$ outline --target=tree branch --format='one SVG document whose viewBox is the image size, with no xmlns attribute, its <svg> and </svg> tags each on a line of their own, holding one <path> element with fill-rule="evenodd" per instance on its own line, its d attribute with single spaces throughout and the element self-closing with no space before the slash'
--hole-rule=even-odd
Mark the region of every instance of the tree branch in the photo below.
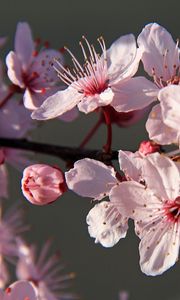
<svg viewBox="0 0 180 300">
<path fill-rule="evenodd" d="M 106 154 L 105 152 L 98 150 L 83 149 L 79 148 L 67 147 L 55 145 L 51 145 L 43 143 L 32 142 L 25 139 L 4 138 L 0 138 L 0 147 L 12 148 L 17 149 L 33 151 L 58 157 L 65 161 L 74 161 L 85 158 L 89 158 L 99 160 L 105 162 L 118 159 L 118 151 L 113 150 L 110 154 Z"/>
</svg>

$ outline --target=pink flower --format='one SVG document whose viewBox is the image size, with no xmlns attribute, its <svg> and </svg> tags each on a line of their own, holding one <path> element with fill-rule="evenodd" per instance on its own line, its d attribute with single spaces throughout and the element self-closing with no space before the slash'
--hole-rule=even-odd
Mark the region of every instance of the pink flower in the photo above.
<svg viewBox="0 0 180 300">
<path fill-rule="evenodd" d="M 43 49 L 39 52 L 36 50 L 34 41 L 33 40 L 31 30 L 27 23 L 23 22 L 24 23 L 18 23 L 15 38 L 15 51 L 11 51 L 7 56 L 6 61 L 8 69 L 8 75 L 13 84 L 20 87 L 24 92 L 24 96 L 23 98 L 25 107 L 31 110 L 33 110 L 40 106 L 45 98 L 49 96 L 51 92 L 51 88 L 57 80 L 56 72 L 54 70 L 51 66 L 52 62 L 55 57 L 59 59 L 63 64 L 63 59 L 61 53 L 52 49 Z"/>
<path fill-rule="evenodd" d="M 96 200 L 100 200 L 109 195 L 110 192 L 113 187 L 121 184 L 116 175 L 114 168 L 107 166 L 103 163 L 95 160 L 86 158 L 78 161 L 74 164 L 74 168 L 65 173 L 67 185 L 68 187 L 78 194 L 84 197 L 90 197 Z M 113 204 L 107 201 L 104 201 L 100 203 L 95 205 L 90 211 L 87 216 L 86 221 L 88 225 L 88 230 L 91 237 L 95 238 L 95 243 L 101 243 L 105 247 L 111 247 L 115 245 L 120 239 L 125 237 L 127 232 L 128 227 L 127 222 L 128 220 L 121 215 Z"/>
<path fill-rule="evenodd" d="M 114 187 L 110 193 L 110 200 L 118 208 L 120 213 L 125 216 L 130 217 L 134 220 L 135 224 L 136 234 L 140 237 L 141 241 L 139 246 L 140 256 L 140 263 L 141 269 L 145 274 L 154 276 L 161 274 L 169 268 L 174 265 L 178 258 L 180 242 L 179 238 L 180 234 L 180 165 L 175 163 L 167 157 L 155 153 L 145 157 L 142 173 L 145 183 L 145 185 L 132 181 L 121 183 L 118 187 Z"/>
<path fill-rule="evenodd" d="M 12 284 L 7 288 L 6 289 L 4 293 L 1 289 L 0 292 L 0 300 L 38 300 L 37 293 L 37 291 L 33 284 L 27 281 L 21 280 L 22 281 L 17 281 Z"/>
<path fill-rule="evenodd" d="M 44 244 L 38 258 L 35 254 L 37 249 L 33 245 L 29 247 L 19 240 L 19 260 L 17 264 L 16 272 L 19 279 L 23 279 L 28 280 L 34 283 L 37 289 L 38 293 L 39 300 L 44 300 L 75 299 L 75 295 L 67 292 L 66 289 L 69 285 L 70 281 L 75 277 L 74 273 L 65 274 L 61 274 L 62 270 L 64 269 L 63 265 L 59 265 L 59 256 L 55 254 L 49 257 L 48 258 L 48 253 L 51 243 L 52 242 L 48 241 Z"/>
<path fill-rule="evenodd" d="M 179 126 L 180 112 L 180 99 L 179 101 L 180 93 L 180 86 L 171 85 L 162 89 L 159 94 L 160 105 L 154 107 L 147 122 L 146 127 L 148 131 L 151 138 L 158 141 L 162 144 L 169 144 L 174 143 L 180 145 L 180 130 Z"/>
<path fill-rule="evenodd" d="M 29 166 L 25 169 L 23 173 L 22 184 L 22 191 L 27 200 L 28 200 L 32 203 L 38 205 L 44 205 L 53 202 L 59 197 L 66 191 L 66 184 L 64 178 L 64 176 L 61 170 L 44 164 L 37 164 Z"/>
<path fill-rule="evenodd" d="M 100 57 L 93 45 L 92 47 L 84 36 L 83 40 L 80 44 L 85 62 L 82 67 L 79 62 L 67 47 L 65 49 L 70 55 L 74 64 L 74 68 L 72 72 L 68 69 L 64 68 L 61 63 L 57 61 L 55 65 L 58 75 L 68 86 L 67 90 L 60 91 L 48 98 L 39 109 L 32 113 L 32 119 L 44 120 L 54 118 L 61 115 L 73 108 L 77 105 L 80 111 L 85 113 L 89 113 L 100 107 L 111 105 L 117 112 L 125 112 L 137 110 L 146 107 L 155 100 L 157 95 L 156 91 L 157 89 L 155 85 L 143 77 L 131 78 L 137 71 L 141 56 L 141 52 L 137 49 L 134 35 L 130 34 L 121 37 L 113 43 L 111 47 L 107 50 L 106 49 L 104 40 L 101 36 L 98 41 L 102 50 L 102 54 Z M 85 51 L 85 46 L 89 50 Z"/>
<path fill-rule="evenodd" d="M 157 87 L 157 93 L 160 104 L 153 108 L 146 125 L 146 128 L 149 134 L 150 139 L 152 139 L 158 143 L 163 144 L 179 143 L 179 138 L 178 123 L 172 127 L 172 122 L 169 117 L 165 117 L 164 112 L 165 102 L 169 103 L 169 101 L 165 100 L 165 93 L 168 93 L 168 99 L 174 97 L 174 92 L 173 94 L 174 86 L 168 88 L 163 91 L 164 87 L 180 84 L 180 78 L 179 73 L 180 67 L 179 52 L 178 41 L 176 44 L 173 40 L 171 35 L 167 32 L 165 28 L 155 23 L 151 23 L 144 27 L 138 38 L 138 44 L 142 52 L 142 62 L 143 62 L 145 71 L 147 72 L 149 76 L 152 76 L 153 80 Z M 172 109 L 176 111 L 176 116 L 179 112 L 179 106 L 177 110 L 178 103 L 171 100 L 171 108 L 172 108 L 172 104 L 176 106 Z"/>
</svg>

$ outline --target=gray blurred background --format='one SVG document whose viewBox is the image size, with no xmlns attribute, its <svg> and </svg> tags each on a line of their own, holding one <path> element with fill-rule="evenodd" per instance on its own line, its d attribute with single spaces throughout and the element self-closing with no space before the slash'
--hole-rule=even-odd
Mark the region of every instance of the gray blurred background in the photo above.
<svg viewBox="0 0 180 300">
<path fill-rule="evenodd" d="M 132 227 L 128 234 L 127 238 L 121 241 L 113 249 L 106 249 L 99 245 L 94 245 L 94 240 L 90 238 L 87 231 L 86 216 L 92 206 L 89 200 L 81 198 L 70 192 L 53 204 L 45 207 L 35 207 L 25 201 L 20 192 L 20 181 L 21 175 L 16 172 L 11 174 L 11 203 L 18 200 L 23 202 L 28 208 L 28 219 L 32 225 L 32 229 L 28 239 L 42 246 L 48 237 L 53 236 L 55 243 L 54 248 L 60 248 L 63 259 L 66 263 L 67 269 L 76 272 L 77 276 L 74 288 L 85 300 L 117 300 L 119 290 L 128 290 L 130 294 L 130 300 L 175 300 L 180 299 L 179 277 L 179 262 L 162 276 L 154 277 L 148 277 L 141 273 L 139 266 L 138 239 L 134 234 Z M 158 22 L 169 30 L 175 38 L 179 37 L 180 30 L 180 1 L 173 1 L 153 0 L 149 1 L 137 0 L 113 0 L 109 1 L 97 0 L 85 1 L 87 0 L 65 1 L 55 0 L 47 1 L 37 0 L 25 1 L 9 0 L 1 1 L 0 14 L 1 25 L 0 35 L 9 37 L 6 49 L 12 49 L 15 30 L 18 21 L 27 21 L 31 26 L 35 37 L 40 37 L 44 40 L 49 40 L 53 48 L 61 48 L 64 44 L 69 46 L 75 53 L 79 51 L 78 41 L 84 33 L 92 43 L 100 34 L 105 37 L 107 48 L 117 38 L 121 35 L 133 32 L 137 36 L 143 26 L 150 22 Z M 91 114 L 87 116 L 83 115 L 76 121 L 70 124 L 57 121 L 44 122 L 32 136 L 34 140 L 64 145 L 78 145 L 94 123 L 97 117 Z M 143 127 L 145 120 L 128 129 L 119 129 L 114 127 L 113 149 L 136 149 L 140 141 L 147 136 Z M 105 141 L 105 128 L 102 127 L 89 145 L 89 147 L 100 147 Z M 64 163 L 49 157 L 37 155 L 36 160 L 40 162 L 56 163 L 63 167 Z"/>
</svg>

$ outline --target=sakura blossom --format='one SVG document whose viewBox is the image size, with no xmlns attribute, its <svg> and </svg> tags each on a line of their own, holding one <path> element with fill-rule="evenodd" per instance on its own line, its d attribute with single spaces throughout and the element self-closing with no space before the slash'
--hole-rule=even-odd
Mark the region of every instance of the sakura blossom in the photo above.
<svg viewBox="0 0 180 300">
<path fill-rule="evenodd" d="M 61 80 L 67 84 L 67 89 L 58 92 L 48 98 L 41 106 L 41 107 L 32 113 L 32 119 L 43 120 L 50 119 L 59 116 L 73 108 L 77 105 L 79 110 L 87 114 L 95 110 L 99 107 L 110 105 L 118 112 L 127 112 L 145 108 L 156 99 L 156 86 L 144 77 L 138 77 L 132 78 L 136 72 L 141 58 L 141 52 L 136 46 L 135 38 L 133 34 L 128 34 L 117 39 L 107 51 L 103 37 L 98 38 L 98 40 L 102 53 L 101 57 L 93 45 L 89 44 L 88 40 L 83 36 L 80 45 L 84 58 L 85 62 L 82 66 L 80 63 L 69 49 L 66 46 L 65 49 L 71 56 L 74 68 L 71 72 L 69 68 L 66 69 L 57 59 L 54 67 L 57 71 L 57 73 Z"/>
<path fill-rule="evenodd" d="M 180 114 L 180 103 L 179 99 L 180 91 L 180 86 L 172 85 L 166 87 L 160 91 L 159 95 L 160 105 L 154 107 L 147 122 L 146 127 L 149 133 L 150 137 L 154 140 L 158 141 L 162 144 L 171 144 L 173 143 L 179 145 L 180 143 L 180 129 L 178 125 L 177 126 Z"/>
<path fill-rule="evenodd" d="M 27 299 L 32 300 L 38 300 L 37 291 L 34 285 L 28 281 L 20 280 L 21 281 L 17 281 L 10 285 L 4 292 L 1 289 L 0 292 L 0 300 L 23 300 Z"/>
<path fill-rule="evenodd" d="M 58 51 L 51 49 L 42 48 L 39 52 L 36 48 L 33 39 L 30 27 L 27 22 L 19 22 L 17 26 L 15 37 L 15 50 L 9 52 L 6 59 L 6 63 L 8 68 L 8 74 L 9 78 L 15 86 L 17 86 L 25 92 L 23 98 L 24 104 L 27 109 L 33 110 L 40 106 L 45 98 L 49 96 L 51 92 L 51 87 L 53 87 L 57 80 L 56 74 L 54 70 L 51 66 L 52 61 L 56 56 L 63 64 L 63 58 L 62 54 Z"/>
<path fill-rule="evenodd" d="M 152 78 L 157 87 L 157 97 L 160 102 L 161 103 L 154 107 L 153 108 L 146 125 L 146 128 L 149 134 L 149 137 L 158 143 L 163 145 L 165 144 L 178 143 L 179 139 L 179 133 L 176 126 L 176 128 L 169 126 L 168 121 L 166 121 L 162 114 L 162 107 L 164 107 L 164 101 L 162 101 L 166 92 L 163 91 L 165 87 L 169 86 L 169 89 L 164 91 L 169 91 L 169 98 L 172 98 L 174 96 L 173 91 L 175 85 L 179 85 L 180 81 L 179 70 L 180 65 L 178 41 L 175 43 L 172 38 L 172 37 L 165 28 L 156 23 L 152 23 L 147 25 L 146 25 L 140 34 L 137 41 L 140 48 L 142 52 L 142 60 L 145 70 Z M 170 90 L 172 93 L 170 96 Z M 170 87 L 172 84 L 172 88 Z"/>
<path fill-rule="evenodd" d="M 50 240 L 47 240 L 37 258 L 35 245 L 27 246 L 21 239 L 18 242 L 19 255 L 19 259 L 16 268 L 17 278 L 30 281 L 34 283 L 37 289 L 38 295 L 38 300 L 46 300 L 73 299 L 77 299 L 76 295 L 67 291 L 70 283 L 75 276 L 75 273 L 63 274 L 64 266 L 58 262 L 60 261 L 59 255 L 55 254 L 49 257 L 48 253 L 50 248 L 51 242 Z"/>
<path fill-rule="evenodd" d="M 119 209 L 120 213 L 133 219 L 135 223 L 136 234 L 138 235 L 141 240 L 139 247 L 140 257 L 140 263 L 141 269 L 145 274 L 153 276 L 161 274 L 175 264 L 178 258 L 180 229 L 179 222 L 179 212 L 180 208 L 179 204 L 180 186 L 180 169 L 178 163 L 175 163 L 170 159 L 157 153 L 149 155 L 144 159 L 143 169 L 142 173 L 145 181 L 145 185 L 139 183 L 134 181 L 124 182 L 118 186 L 113 188 L 110 193 L 110 199 L 115 206 Z"/>
<path fill-rule="evenodd" d="M 32 203 L 38 205 L 44 205 L 53 202 L 59 197 L 66 191 L 66 185 L 62 171 L 60 169 L 52 167 L 48 165 L 42 164 L 36 164 L 34 165 L 28 166 L 28 167 L 24 169 L 22 181 L 21 180 L 22 187 L 22 191 L 25 197 Z"/>
</svg>

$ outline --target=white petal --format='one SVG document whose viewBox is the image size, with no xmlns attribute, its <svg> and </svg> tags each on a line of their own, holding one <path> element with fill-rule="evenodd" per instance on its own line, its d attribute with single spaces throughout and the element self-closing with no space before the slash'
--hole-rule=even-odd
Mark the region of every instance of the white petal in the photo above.
<svg viewBox="0 0 180 300">
<path fill-rule="evenodd" d="M 120 167 L 123 171 L 128 179 L 129 178 L 130 178 L 136 181 L 140 181 L 141 177 L 141 170 L 143 162 L 143 158 L 140 155 L 138 151 L 134 153 L 133 153 L 129 151 L 124 151 L 120 150 L 119 153 L 119 161 Z"/>
<path fill-rule="evenodd" d="M 6 63 L 8 68 L 8 76 L 11 81 L 16 85 L 17 85 L 22 88 L 24 88 L 24 85 L 22 75 L 22 67 L 21 63 L 18 58 L 16 54 L 12 51 L 7 55 L 6 59 Z"/>
<path fill-rule="evenodd" d="M 21 62 L 24 70 L 27 70 L 31 61 L 34 48 L 34 42 L 33 42 L 31 30 L 27 22 L 19 22 L 17 26 L 17 28 L 15 38 L 15 51 L 17 55 L 17 56 Z"/>
<path fill-rule="evenodd" d="M 125 221 L 123 217 L 120 214 L 115 206 L 109 202 L 102 202 L 98 204 L 93 208 L 92 208 L 87 216 L 86 221 L 88 225 L 88 230 L 91 237 L 95 238 L 95 243 L 100 243 L 102 246 L 107 247 L 111 247 L 115 245 L 120 239 L 125 237 L 128 229 L 127 220 Z"/>
<path fill-rule="evenodd" d="M 159 93 L 159 98 L 162 111 L 162 115 L 164 123 L 168 126 L 174 129 L 180 133 L 180 129 L 179 125 L 180 119 L 180 86 L 172 85 L 162 89 Z"/>
<path fill-rule="evenodd" d="M 140 59 L 139 53 L 137 56 L 137 50 L 136 43 L 134 35 L 130 34 L 118 38 L 107 51 L 108 76 L 111 84 L 123 79 L 124 78 L 130 77 L 134 75 L 137 69 Z"/>
<path fill-rule="evenodd" d="M 114 96 L 113 100 L 111 104 L 114 108 L 116 111 L 123 112 L 127 112 L 129 111 L 141 109 L 147 107 L 150 103 L 154 102 L 157 98 L 158 89 L 157 88 L 152 82 L 148 80 L 144 77 L 135 77 L 121 82 L 117 85 L 113 87 Z"/>
<path fill-rule="evenodd" d="M 47 98 L 39 108 L 32 113 L 32 118 L 34 119 L 41 120 L 45 120 L 54 118 L 60 116 L 66 112 L 70 110 L 76 106 L 82 98 L 82 94 L 78 93 L 74 88 L 68 87 L 66 90 L 60 91 L 51 96 Z"/>
<path fill-rule="evenodd" d="M 180 192 L 180 174 L 178 169 L 176 165 L 172 160 L 165 156 L 158 153 L 154 153 L 152 154 L 147 156 L 144 160 L 142 171 L 142 175 L 148 187 L 149 188 L 154 191 L 154 193 L 162 199 L 166 201 L 167 200 L 175 200 L 175 198 L 179 196 Z"/>
<path fill-rule="evenodd" d="M 177 130 L 175 130 L 166 125 L 163 121 L 161 109 L 160 105 L 159 104 L 154 106 L 150 114 L 146 123 L 146 130 L 148 131 L 149 137 L 152 140 L 162 145 L 176 143 L 178 143 L 179 137 L 178 139 L 178 134 Z"/>
<path fill-rule="evenodd" d="M 10 292 L 6 293 L 6 291 L 3 300 L 23 300 L 27 298 L 28 298 L 31 300 L 37 300 L 37 291 L 34 286 L 34 285 L 27 281 L 25 281 L 21 280 L 23 281 L 18 281 L 9 286 L 10 290 L 11 288 Z"/>
<path fill-rule="evenodd" d="M 141 269 L 146 275 L 150 275 L 154 276 L 162 274 L 165 271 L 175 264 L 178 258 L 180 237 L 180 228 L 178 223 L 174 224 L 169 223 L 165 224 L 161 222 L 156 225 L 155 229 L 151 227 L 148 233 L 145 234 L 141 241 L 139 246 L 140 256 L 140 263 Z"/>
<path fill-rule="evenodd" d="M 140 34 L 137 41 L 140 48 L 143 52 L 142 57 L 143 64 L 146 71 L 151 77 L 152 75 L 153 67 L 157 77 L 159 78 L 162 76 L 165 81 L 171 78 L 174 73 L 174 65 L 179 66 L 179 51 L 171 36 L 166 29 L 156 23 L 152 23 L 145 26 L 145 27 Z M 167 68 L 163 68 L 166 64 Z"/>
<path fill-rule="evenodd" d="M 99 200 L 108 195 L 111 189 L 117 182 L 114 169 L 111 167 L 107 166 L 103 163 L 95 160 L 86 158 L 78 161 L 74 164 L 74 168 L 65 173 L 66 181 L 68 187 L 81 196 L 94 198 Z"/>
<path fill-rule="evenodd" d="M 78 105 L 79 110 L 87 114 L 93 111 L 98 107 L 109 105 L 112 101 L 114 94 L 111 89 L 110 87 L 100 94 L 97 94 L 93 96 L 84 97 L 80 103 Z"/>
</svg>

